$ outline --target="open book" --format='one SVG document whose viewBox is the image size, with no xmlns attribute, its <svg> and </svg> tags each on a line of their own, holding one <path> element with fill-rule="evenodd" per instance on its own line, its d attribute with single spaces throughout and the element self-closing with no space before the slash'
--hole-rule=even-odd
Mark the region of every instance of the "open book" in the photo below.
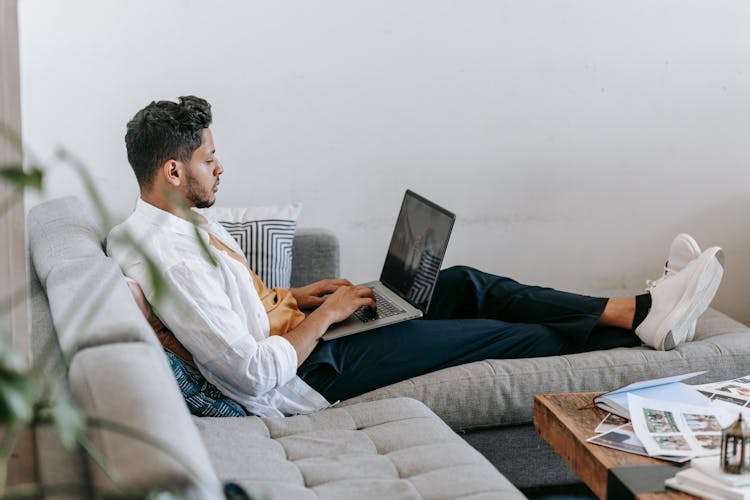
<svg viewBox="0 0 750 500">
<path fill-rule="evenodd" d="M 598 407 L 629 420 L 630 416 L 628 405 L 628 393 L 635 394 L 643 398 L 676 402 L 694 405 L 705 405 L 710 403 L 709 399 L 692 387 L 680 382 L 707 372 L 705 370 L 685 374 L 649 380 L 633 383 L 594 398 L 594 404 Z"/>
</svg>

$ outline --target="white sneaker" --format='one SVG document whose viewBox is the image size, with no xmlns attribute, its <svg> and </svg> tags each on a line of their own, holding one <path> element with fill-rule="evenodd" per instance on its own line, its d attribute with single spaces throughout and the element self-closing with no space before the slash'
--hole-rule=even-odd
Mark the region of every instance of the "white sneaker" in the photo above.
<svg viewBox="0 0 750 500">
<path fill-rule="evenodd" d="M 694 321 L 708 308 L 719 286 L 723 273 L 723 251 L 718 247 L 710 247 L 697 258 L 692 260 L 682 270 L 656 281 L 650 290 L 652 301 L 651 309 L 642 323 L 634 331 L 643 342 L 659 350 L 670 350 L 684 342 Z"/>
<path fill-rule="evenodd" d="M 699 245 L 693 237 L 685 233 L 680 233 L 672 241 L 664 268 L 664 273 L 658 280 L 647 280 L 647 292 L 667 277 L 675 274 L 682 270 L 689 262 L 699 257 L 701 253 Z M 697 320 L 689 324 L 686 342 L 692 341 L 695 334 Z"/>
<path fill-rule="evenodd" d="M 686 267 L 688 263 L 697 258 L 701 255 L 701 251 L 699 245 L 693 237 L 686 233 L 682 233 L 677 235 L 671 243 L 665 267 L 665 274 L 669 275 L 677 273 Z"/>
</svg>

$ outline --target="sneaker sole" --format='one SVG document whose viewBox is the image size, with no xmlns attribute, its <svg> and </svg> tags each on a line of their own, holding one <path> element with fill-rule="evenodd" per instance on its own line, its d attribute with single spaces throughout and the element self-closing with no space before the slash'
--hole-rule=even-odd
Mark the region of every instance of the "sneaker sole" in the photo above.
<svg viewBox="0 0 750 500">
<path fill-rule="evenodd" d="M 679 303 L 674 309 L 662 322 L 658 330 L 661 333 L 671 325 L 671 329 L 664 334 L 661 349 L 669 351 L 685 341 L 689 332 L 689 325 L 699 317 L 710 305 L 719 286 L 723 275 L 723 252 L 718 246 L 706 251 L 703 257 L 705 261 L 698 277 L 685 292 Z M 717 255 L 721 253 L 721 258 Z"/>
<path fill-rule="evenodd" d="M 697 320 L 694 320 L 690 326 L 689 326 L 687 335 L 685 341 L 685 342 L 689 342 L 693 340 L 695 335 L 696 330 Z"/>
<path fill-rule="evenodd" d="M 685 342 L 689 342 L 694 340 L 696 330 L 696 326 L 697 320 L 694 320 L 692 324 L 688 327 L 688 333 L 686 337 Z M 719 249 L 716 253 L 715 256 L 723 268 L 725 260 L 725 255 L 723 249 Z M 700 254 L 700 250 L 696 246 L 696 248 L 692 250 L 698 250 L 698 254 Z"/>
<path fill-rule="evenodd" d="M 702 252 L 696 240 L 690 235 L 686 233 L 680 233 L 675 238 L 675 240 L 680 240 L 689 248 L 694 258 L 699 258 Z M 694 337 L 696 328 L 695 322 L 688 327 L 688 333 L 685 340 L 687 342 L 692 341 Z M 674 273 L 678 272 L 682 269 L 671 269 L 669 265 L 670 262 L 668 258 L 666 267 L 668 268 L 667 275 L 670 271 Z M 672 250 L 670 247 L 670 255 Z M 721 261 L 723 264 L 723 259 Z"/>
</svg>

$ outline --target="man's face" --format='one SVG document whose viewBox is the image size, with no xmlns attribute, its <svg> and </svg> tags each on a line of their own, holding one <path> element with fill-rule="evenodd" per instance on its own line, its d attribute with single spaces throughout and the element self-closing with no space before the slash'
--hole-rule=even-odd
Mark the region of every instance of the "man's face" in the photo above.
<svg viewBox="0 0 750 500">
<path fill-rule="evenodd" d="M 186 191 L 185 196 L 189 204 L 197 208 L 208 208 L 214 204 L 219 183 L 219 177 L 223 171 L 221 164 L 215 155 L 215 148 L 211 130 L 207 128 L 202 130 L 202 145 L 194 151 L 186 169 Z"/>
</svg>

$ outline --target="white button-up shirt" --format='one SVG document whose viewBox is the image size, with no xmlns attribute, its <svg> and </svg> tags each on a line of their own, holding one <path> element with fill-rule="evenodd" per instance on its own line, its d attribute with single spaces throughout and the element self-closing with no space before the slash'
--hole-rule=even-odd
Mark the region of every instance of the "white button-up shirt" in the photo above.
<svg viewBox="0 0 750 500">
<path fill-rule="evenodd" d="M 325 399 L 296 375 L 297 356 L 292 344 L 280 335 L 269 336 L 269 321 L 263 305 L 246 268 L 224 252 L 209 246 L 218 266 L 210 263 L 197 239 L 195 227 L 188 221 L 160 209 L 139 198 L 134 212 L 122 223 L 112 229 L 107 239 L 107 253 L 118 262 L 124 274 L 140 284 L 148 301 L 153 304 L 155 291 L 144 258 L 127 241 L 127 233 L 156 264 L 170 289 L 168 299 L 155 306 L 155 313 L 192 355 L 197 367 L 208 381 L 258 416 L 282 416 L 316 411 L 330 405 Z M 198 231 L 208 246 L 208 231 L 237 253 L 243 254 L 236 242 L 218 222 L 209 222 L 207 226 L 199 226 Z"/>
</svg>

